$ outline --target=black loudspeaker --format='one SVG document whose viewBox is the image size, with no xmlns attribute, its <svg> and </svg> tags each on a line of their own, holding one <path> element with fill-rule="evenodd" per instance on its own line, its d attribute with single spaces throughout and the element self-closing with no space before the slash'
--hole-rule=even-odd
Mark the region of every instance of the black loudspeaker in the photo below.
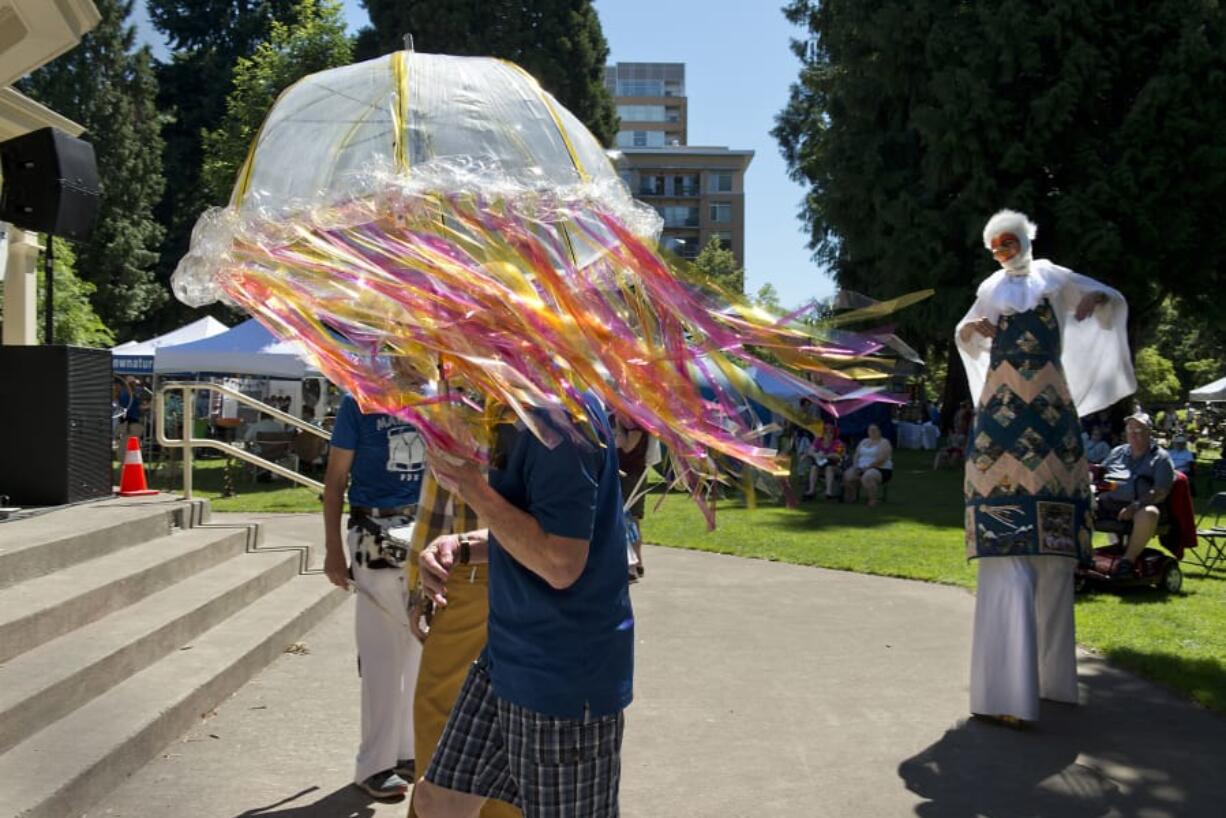
<svg viewBox="0 0 1226 818">
<path fill-rule="evenodd" d="M 63 346 L 0 346 L 0 493 L 19 506 L 58 505 L 112 495 L 111 434 L 111 351 Z"/>
<path fill-rule="evenodd" d="M 0 196 L 0 221 L 7 221 L 21 228 L 79 241 L 87 238 L 93 227 L 98 211 L 100 195 L 93 145 L 49 126 L 0 143 L 0 166 L 3 172 L 3 190 Z"/>
</svg>

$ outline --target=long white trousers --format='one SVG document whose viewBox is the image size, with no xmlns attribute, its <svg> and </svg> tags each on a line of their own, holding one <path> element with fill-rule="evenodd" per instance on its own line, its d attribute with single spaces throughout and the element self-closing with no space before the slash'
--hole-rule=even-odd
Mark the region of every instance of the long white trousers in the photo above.
<svg viewBox="0 0 1226 818">
<path fill-rule="evenodd" d="M 352 528 L 347 535 L 354 583 L 379 601 L 377 605 L 361 591 L 357 593 L 355 623 L 356 640 L 361 680 L 361 741 L 355 764 L 355 781 L 360 782 L 374 774 L 394 767 L 398 760 L 414 758 L 413 701 L 422 648 L 410 632 L 408 622 L 408 594 L 404 571 L 396 568 L 368 569 L 351 560 L 361 532 Z"/>
<path fill-rule="evenodd" d="M 1055 556 L 986 557 L 978 559 L 978 578 L 971 663 L 970 712 L 987 716 L 1009 715 L 1032 722 L 1039 718 L 1039 698 L 1071 703 L 1078 702 L 1073 599 L 1074 560 Z"/>
</svg>

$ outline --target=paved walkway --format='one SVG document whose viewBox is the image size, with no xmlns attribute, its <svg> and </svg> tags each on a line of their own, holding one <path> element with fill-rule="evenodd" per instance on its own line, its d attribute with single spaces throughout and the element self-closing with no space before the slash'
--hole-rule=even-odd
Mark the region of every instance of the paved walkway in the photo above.
<svg viewBox="0 0 1226 818">
<path fill-rule="evenodd" d="M 622 787 L 623 814 L 631 818 L 725 816 L 808 818 L 917 815 L 926 818 L 1135 816 L 1139 818 L 1221 816 L 1226 804 L 1226 721 L 1089 656 L 1081 656 L 1082 707 L 1047 706 L 1038 729 L 1020 733 L 965 720 L 972 597 L 961 589 L 671 549 L 647 548 L 648 578 L 633 589 L 637 621 L 636 702 L 628 712 Z M 88 814 L 92 816 L 182 815 L 197 818 L 369 818 L 404 815 L 405 805 L 373 803 L 348 784 L 357 736 L 358 710 L 350 602 L 304 638 L 305 652 L 288 653 Z M 272 523 L 275 538 L 317 537 L 318 516 L 287 515 Z"/>
</svg>

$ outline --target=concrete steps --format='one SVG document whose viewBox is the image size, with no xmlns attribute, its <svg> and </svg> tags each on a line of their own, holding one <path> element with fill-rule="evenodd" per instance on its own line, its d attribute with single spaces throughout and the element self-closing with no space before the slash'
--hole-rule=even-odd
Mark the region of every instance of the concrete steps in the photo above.
<svg viewBox="0 0 1226 818">
<path fill-rule="evenodd" d="M 254 530 L 243 527 L 219 529 L 203 528 L 169 534 L 0 590 L 0 663 L 176 583 L 184 577 L 208 568 L 243 552 Z"/>
<path fill-rule="evenodd" d="M 25 521 L 0 523 L 0 571 L 6 551 L 26 575 L 0 592 L 0 816 L 78 816 L 225 699 L 346 598 L 317 575 L 302 575 L 311 558 L 301 544 L 264 543 L 258 523 L 202 524 L 209 512 L 202 504 L 165 503 L 143 508 L 102 504 L 69 509 Z M 89 530 L 102 531 L 102 545 L 80 536 Z M 15 535 L 23 546 L 7 550 Z"/>
<path fill-rule="evenodd" d="M 176 528 L 185 529 L 208 522 L 209 510 L 208 502 L 175 500 L 165 494 L 148 498 L 119 498 L 53 512 L 33 517 L 9 521 L 0 526 L 0 588 L 48 574 L 68 566 L 122 549 L 133 543 L 146 542 L 169 533 Z"/>
</svg>

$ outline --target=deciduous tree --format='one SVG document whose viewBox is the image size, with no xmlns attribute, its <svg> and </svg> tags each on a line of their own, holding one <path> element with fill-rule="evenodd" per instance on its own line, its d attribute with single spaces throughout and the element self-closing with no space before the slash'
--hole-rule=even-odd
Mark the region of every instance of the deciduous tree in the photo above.
<svg viewBox="0 0 1226 818">
<path fill-rule="evenodd" d="M 67 241 L 54 238 L 54 329 L 55 343 L 92 347 L 109 347 L 115 345 L 115 336 L 94 310 L 90 300 L 95 288 L 93 284 L 78 277 L 75 272 L 76 256 Z M 38 343 L 45 343 L 45 325 L 43 320 L 45 305 L 45 290 L 44 262 L 41 256 L 37 262 L 36 335 Z M 3 292 L 0 288 L 0 325 L 3 321 L 4 309 Z"/>
<path fill-rule="evenodd" d="M 717 237 L 712 237 L 695 258 L 692 265 L 710 281 L 735 295 L 744 294 L 744 271 L 738 264 L 735 256 L 731 250 L 725 249 Z"/>
<path fill-rule="evenodd" d="M 273 104 L 283 90 L 305 75 L 346 64 L 352 61 L 352 44 L 346 33 L 340 5 L 336 0 L 299 0 L 290 23 L 273 21 L 268 38 L 257 46 L 252 57 L 239 57 L 233 73 L 233 88 L 226 100 L 226 114 L 218 128 L 205 132 L 202 183 L 210 201 L 223 202 L 229 197 L 238 171 L 258 130 Z"/>
</svg>

